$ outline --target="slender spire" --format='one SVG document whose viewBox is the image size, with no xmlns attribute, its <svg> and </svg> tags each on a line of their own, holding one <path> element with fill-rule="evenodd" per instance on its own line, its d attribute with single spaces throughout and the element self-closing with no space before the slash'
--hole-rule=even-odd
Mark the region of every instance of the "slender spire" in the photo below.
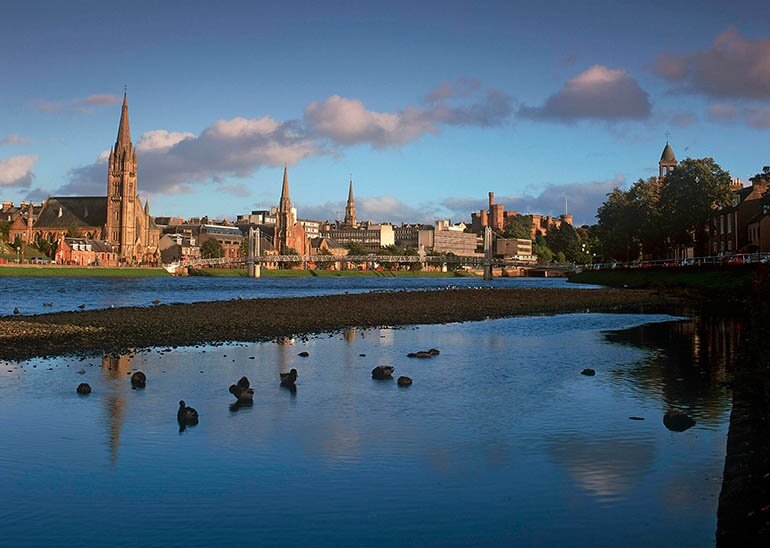
<svg viewBox="0 0 770 548">
<path fill-rule="evenodd" d="M 352 181 L 352 176 L 349 185 L 349 189 L 348 198 L 345 210 L 345 216 L 344 223 L 346 226 L 355 227 L 357 226 L 356 212 L 354 203 Z"/>
<path fill-rule="evenodd" d="M 124 95 L 121 115 L 115 148 L 116 151 L 119 151 L 131 144 L 131 140 L 128 113 L 127 96 L 127 92 L 124 91 Z"/>
<path fill-rule="evenodd" d="M 353 193 L 352 180 L 352 176 L 349 183 L 349 187 L 348 202 L 350 204 L 352 204 L 353 200 Z"/>
<path fill-rule="evenodd" d="M 285 163 L 284 169 L 282 189 L 280 201 L 279 205 L 279 209 L 288 211 L 291 207 L 289 193 L 287 167 Z"/>
</svg>

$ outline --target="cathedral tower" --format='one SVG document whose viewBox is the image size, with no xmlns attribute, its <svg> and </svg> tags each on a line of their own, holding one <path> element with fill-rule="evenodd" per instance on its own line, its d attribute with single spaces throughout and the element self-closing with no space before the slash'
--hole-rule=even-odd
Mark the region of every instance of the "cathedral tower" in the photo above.
<svg viewBox="0 0 770 548">
<path fill-rule="evenodd" d="M 141 208 L 137 195 L 137 164 L 136 153 L 131 141 L 126 93 L 124 93 L 122 109 L 116 142 L 110 153 L 108 166 L 107 210 L 105 239 L 117 247 L 118 255 L 121 262 L 134 262 L 136 255 L 135 243 L 140 235 L 136 233 L 136 223 L 137 207 Z"/>
<path fill-rule="evenodd" d="M 349 192 L 345 212 L 344 225 L 353 228 L 357 227 L 356 213 L 353 195 L 352 177 L 349 184 Z"/>
</svg>

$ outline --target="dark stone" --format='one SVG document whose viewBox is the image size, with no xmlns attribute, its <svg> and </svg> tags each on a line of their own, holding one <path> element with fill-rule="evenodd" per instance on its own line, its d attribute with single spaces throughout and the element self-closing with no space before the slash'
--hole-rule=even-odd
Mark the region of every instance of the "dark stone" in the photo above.
<svg viewBox="0 0 770 548">
<path fill-rule="evenodd" d="M 18 309 L 17 307 L 13 309 L 13 314 L 15 315 L 19 315 L 20 313 L 19 307 Z"/>
<path fill-rule="evenodd" d="M 428 353 L 432 355 L 430 356 L 436 356 L 440 354 L 440 352 L 439 350 L 435 348 L 432 348 L 428 350 Z"/>
<path fill-rule="evenodd" d="M 376 380 L 383 380 L 392 379 L 392 375 L 395 367 L 379 365 L 372 370 L 372 378 Z"/>
<path fill-rule="evenodd" d="M 665 427 L 671 431 L 676 432 L 682 432 L 687 430 L 696 424 L 695 420 L 683 413 L 671 410 L 664 414 L 663 421 Z"/>
<path fill-rule="evenodd" d="M 236 397 L 239 402 L 249 402 L 253 401 L 254 390 L 248 387 L 242 387 L 236 384 L 232 384 L 229 389 L 229 392 Z"/>
<path fill-rule="evenodd" d="M 87 383 L 82 383 L 80 384 L 79 384 L 76 390 L 78 394 L 85 395 L 90 394 L 92 390 L 89 384 Z"/>
<path fill-rule="evenodd" d="M 400 376 L 397 380 L 397 382 L 398 386 L 402 387 L 406 387 L 412 385 L 412 379 L 406 376 Z"/>
<path fill-rule="evenodd" d="M 419 358 L 420 359 L 429 359 L 433 357 L 433 356 L 430 352 L 426 351 L 420 351 L 416 353 L 415 352 L 415 357 Z"/>
<path fill-rule="evenodd" d="M 133 388 L 144 388 L 146 385 L 146 376 L 142 371 L 138 371 L 132 374 L 130 381 Z"/>
<path fill-rule="evenodd" d="M 359 354 L 359 357 L 366 357 L 366 354 L 362 353 L 363 354 Z"/>
<path fill-rule="evenodd" d="M 585 376 L 595 376 L 596 373 L 595 370 L 590 368 L 586 368 L 581 371 L 581 374 Z"/>
<path fill-rule="evenodd" d="M 303 351 L 298 354 L 298 356 L 303 357 L 308 357 L 309 355 L 310 354 L 306 351 Z"/>
<path fill-rule="evenodd" d="M 244 376 L 236 383 L 239 388 L 246 389 L 250 387 L 250 383 L 247 377 L 245 376 Z"/>
<path fill-rule="evenodd" d="M 629 418 L 630 420 L 641 421 L 645 420 L 645 418 L 643 417 L 634 416 L 630 416 Z"/>
<path fill-rule="evenodd" d="M 409 358 L 416 358 L 417 356 L 417 354 L 413 352 L 411 352 L 407 354 L 408 359 Z"/>
</svg>

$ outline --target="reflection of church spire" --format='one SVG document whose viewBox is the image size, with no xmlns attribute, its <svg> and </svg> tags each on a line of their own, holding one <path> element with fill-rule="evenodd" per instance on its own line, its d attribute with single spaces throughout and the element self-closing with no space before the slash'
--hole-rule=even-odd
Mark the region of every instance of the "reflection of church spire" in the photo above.
<svg viewBox="0 0 770 548">
<path fill-rule="evenodd" d="M 105 399 L 107 418 L 109 430 L 109 442 L 111 457 L 113 464 L 117 461 L 121 430 L 124 419 L 124 413 L 125 401 L 119 396 L 119 392 L 115 392 Z M 128 382 L 128 378 L 127 373 L 131 372 L 134 356 L 134 354 L 125 354 L 119 355 L 105 354 L 102 358 L 102 371 L 105 377 L 116 382 Z M 113 390 L 119 391 L 121 387 L 113 387 Z"/>
</svg>

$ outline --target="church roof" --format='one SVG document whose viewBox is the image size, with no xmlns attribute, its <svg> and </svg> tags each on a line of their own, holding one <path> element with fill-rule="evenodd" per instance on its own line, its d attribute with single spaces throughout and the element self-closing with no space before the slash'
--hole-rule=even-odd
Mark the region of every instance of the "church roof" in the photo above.
<svg viewBox="0 0 770 548">
<path fill-rule="evenodd" d="M 106 223 L 106 214 L 107 198 L 103 196 L 97 197 L 50 197 L 46 202 L 35 224 L 36 228 L 71 228 L 91 227 L 102 228 Z"/>
<path fill-rule="evenodd" d="M 660 161 L 662 163 L 675 163 L 676 159 L 673 151 L 668 142 L 667 142 L 663 150 Z"/>
</svg>

